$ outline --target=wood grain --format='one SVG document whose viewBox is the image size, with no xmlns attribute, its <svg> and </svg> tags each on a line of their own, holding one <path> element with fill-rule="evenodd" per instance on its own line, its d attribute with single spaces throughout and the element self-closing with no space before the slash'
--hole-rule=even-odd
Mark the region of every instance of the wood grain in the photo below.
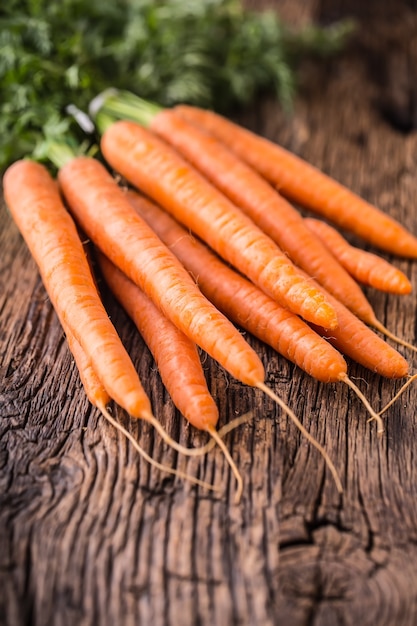
<svg viewBox="0 0 417 626">
<path fill-rule="evenodd" d="M 415 448 L 417 391 L 414 384 L 386 414 L 387 435 L 380 441 L 359 402 L 344 385 L 316 383 L 252 337 L 247 338 L 263 358 L 269 384 L 288 403 L 334 459 L 346 489 L 340 498 L 321 458 L 271 400 L 231 379 L 216 363 L 204 358 L 208 382 L 220 409 L 221 424 L 250 410 L 255 418 L 225 438 L 244 478 L 244 493 L 240 506 L 233 503 L 235 484 L 228 466 L 218 449 L 203 459 L 186 459 L 167 449 L 151 428 L 114 411 L 152 457 L 220 486 L 220 493 L 211 493 L 154 470 L 136 454 L 130 445 L 88 405 L 64 337 L 29 254 L 3 204 L 0 215 L 0 623 L 9 626 L 151 624 L 155 626 L 310 625 L 413 626 L 417 621 L 417 470 Z M 301 88 L 292 117 L 285 117 L 275 99 L 263 99 L 256 107 L 236 117 L 240 122 L 295 151 L 417 231 L 416 191 L 417 137 L 412 123 L 400 129 L 381 103 L 396 96 L 396 72 L 389 69 L 391 45 L 381 33 L 390 33 L 394 2 L 288 2 L 269 2 L 295 24 L 314 18 L 324 22 L 354 14 L 360 24 L 355 43 L 340 57 L 319 65 L 310 61 L 303 66 Z M 188 445 L 198 446 L 207 439 L 183 422 L 162 386 L 150 354 L 128 319 L 105 291 L 105 304 L 150 394 L 154 410 L 173 437 Z M 381 321 L 410 342 L 416 342 L 416 294 L 398 298 L 366 291 Z M 405 2 L 395 2 L 396 39 L 406 100 L 413 101 L 409 68 L 415 67 L 417 5 Z M 348 371 L 377 408 L 384 405 L 401 383 L 384 380 L 352 363 Z M 417 286 L 417 263 L 395 258 L 395 262 Z M 415 371 L 417 356 L 400 348 Z"/>
</svg>

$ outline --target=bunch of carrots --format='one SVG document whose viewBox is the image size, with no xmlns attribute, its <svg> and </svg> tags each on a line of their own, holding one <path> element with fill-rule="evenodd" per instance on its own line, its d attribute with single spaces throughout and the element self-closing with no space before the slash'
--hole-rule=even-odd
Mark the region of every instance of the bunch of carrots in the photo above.
<svg viewBox="0 0 417 626">
<path fill-rule="evenodd" d="M 309 434 L 292 410 L 266 384 L 262 361 L 240 332 L 245 329 L 322 383 L 346 383 L 362 400 L 379 433 L 383 432 L 382 410 L 376 411 L 348 376 L 346 356 L 385 378 L 406 378 L 400 394 L 412 380 L 407 360 L 374 330 L 414 350 L 414 346 L 391 334 L 377 318 L 360 285 L 367 285 L 395 294 L 410 294 L 412 285 L 404 274 L 381 257 L 350 245 L 336 227 L 352 232 L 385 252 L 417 259 L 417 239 L 397 222 L 309 164 L 275 144 L 210 111 L 184 105 L 165 110 L 125 92 L 107 92 L 92 104 L 90 113 L 101 136 L 99 157 L 77 155 L 62 145 L 51 145 L 48 158 L 58 169 L 56 180 L 45 165 L 28 158 L 10 165 L 3 178 L 6 203 L 37 264 L 46 289 L 65 332 L 89 401 L 115 426 L 123 430 L 141 454 L 147 455 L 113 417 L 107 406 L 113 400 L 133 417 L 148 420 L 168 443 L 186 455 L 204 454 L 216 444 L 221 447 L 238 481 L 237 500 L 242 492 L 242 479 L 222 438 L 235 424 L 216 430 L 220 414 L 207 386 L 198 347 L 218 362 L 232 377 L 271 396 L 324 457 L 340 492 L 343 488 L 335 468 L 324 449 Z M 212 435 L 209 445 L 187 449 L 171 439 L 152 412 L 151 404 L 130 358 L 104 308 L 91 263 L 82 244 L 81 232 L 94 244 L 96 263 L 110 290 L 134 322 L 153 355 L 164 384 L 178 410 L 193 426 Z M 295 204 L 316 215 L 305 218 Z"/>
</svg>

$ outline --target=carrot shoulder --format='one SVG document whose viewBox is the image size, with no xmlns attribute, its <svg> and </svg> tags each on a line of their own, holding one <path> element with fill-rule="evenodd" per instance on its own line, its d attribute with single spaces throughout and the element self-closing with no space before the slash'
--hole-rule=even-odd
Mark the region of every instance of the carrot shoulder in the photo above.
<svg viewBox="0 0 417 626">
<path fill-rule="evenodd" d="M 104 156 L 111 166 L 133 184 L 151 197 L 187 227 L 199 236 L 222 257 L 238 269 L 278 302 L 309 321 L 314 321 L 330 328 L 338 324 L 334 313 L 318 287 L 313 288 L 271 239 L 173 149 L 149 131 L 133 122 L 120 121 L 110 125 L 103 135 L 101 145 Z"/>
<path fill-rule="evenodd" d="M 46 289 L 56 312 L 64 328 L 68 328 L 86 354 L 103 386 L 112 399 L 136 417 L 151 416 L 150 403 L 133 365 L 105 311 L 97 292 L 85 254 L 74 223 L 62 202 L 56 183 L 44 166 L 33 161 L 21 160 L 9 167 L 3 178 L 5 201 L 38 267 Z"/>
<path fill-rule="evenodd" d="M 113 178 L 102 164 L 94 158 L 78 157 L 70 160 L 59 170 L 58 179 L 69 208 L 84 231 L 102 252 L 137 285 L 141 287 L 150 299 L 163 311 L 166 316 L 192 340 L 223 366 L 233 376 L 245 383 L 252 385 L 264 379 L 263 365 L 255 352 L 226 317 L 217 310 L 201 293 L 185 269 L 148 226 L 136 213 Z"/>
<path fill-rule="evenodd" d="M 305 218 L 305 223 L 323 242 L 334 256 L 357 281 L 363 284 L 385 292 L 401 295 L 410 294 L 412 290 L 411 283 L 403 272 L 384 259 L 373 253 L 354 247 L 335 229 L 330 224 L 314 218 Z"/>
<path fill-rule="evenodd" d="M 196 345 L 177 328 L 152 302 L 140 288 L 136 285 L 107 258 L 100 252 L 98 256 L 99 265 L 106 282 L 116 298 L 134 322 L 151 352 L 157 365 L 163 382 L 175 405 L 188 421 L 201 430 L 206 430 L 208 425 L 215 426 L 218 420 L 218 412 L 217 407 L 208 389 Z"/>
<path fill-rule="evenodd" d="M 282 195 L 317 214 L 326 218 L 342 228 L 355 234 L 376 247 L 396 255 L 413 258 L 417 258 L 417 238 L 395 220 L 351 191 L 341 184 L 301 158 L 276 144 L 240 126 L 213 112 L 185 105 L 181 105 L 174 108 L 180 115 L 204 128 L 218 138 L 274 185 Z"/>
</svg>

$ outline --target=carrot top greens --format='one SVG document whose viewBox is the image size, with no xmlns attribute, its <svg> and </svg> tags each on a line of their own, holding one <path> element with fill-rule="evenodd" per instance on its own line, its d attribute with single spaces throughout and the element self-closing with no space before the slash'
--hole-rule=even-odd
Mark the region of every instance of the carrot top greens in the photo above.
<svg viewBox="0 0 417 626">
<path fill-rule="evenodd" d="M 296 33 L 283 24 L 276 13 L 245 10 L 239 0 L 119 0 L 68 0 L 57 2 L 46 0 L 7 0 L 0 7 L 0 171 L 14 160 L 32 152 L 37 143 L 46 136 L 60 137 L 67 132 L 81 132 L 65 113 L 66 106 L 72 102 L 84 111 L 94 96 L 108 86 L 131 90 L 145 98 L 155 100 L 166 106 L 182 102 L 208 107 L 224 112 L 232 107 L 249 103 L 261 89 L 276 92 L 284 105 L 289 106 L 295 90 L 297 64 L 301 56 L 312 53 L 327 54 L 339 50 L 351 29 L 350 22 L 337 23 L 327 28 L 311 25 Z"/>
</svg>

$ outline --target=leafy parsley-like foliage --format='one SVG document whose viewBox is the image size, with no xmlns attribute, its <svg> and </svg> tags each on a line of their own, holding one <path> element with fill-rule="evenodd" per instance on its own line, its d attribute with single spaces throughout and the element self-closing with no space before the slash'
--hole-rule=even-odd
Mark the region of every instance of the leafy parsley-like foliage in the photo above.
<svg viewBox="0 0 417 626">
<path fill-rule="evenodd" d="M 185 102 L 225 112 L 235 106 L 248 104 L 261 90 L 275 92 L 285 107 L 291 103 L 296 85 L 296 65 L 299 57 L 311 52 L 326 53 L 338 51 L 351 27 L 344 24 L 328 28 L 310 27 L 299 34 L 289 31 L 274 12 L 246 11 L 239 0 L 60 0 L 8 0 L 0 5 L 0 170 L 16 159 L 31 153 L 46 138 L 53 140 L 69 133 L 76 136 L 82 132 L 64 111 L 71 102 L 84 111 L 93 97 L 109 86 L 128 90 L 165 106 Z"/>
</svg>

